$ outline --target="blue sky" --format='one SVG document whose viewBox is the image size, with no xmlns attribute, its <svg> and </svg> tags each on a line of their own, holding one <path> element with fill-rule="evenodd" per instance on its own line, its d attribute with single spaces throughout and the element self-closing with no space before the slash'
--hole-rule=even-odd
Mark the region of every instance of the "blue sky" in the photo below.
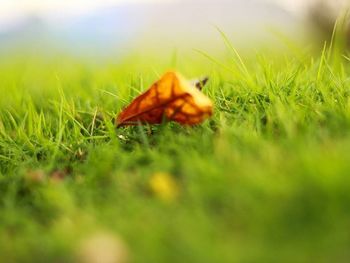
<svg viewBox="0 0 350 263">
<path fill-rule="evenodd" d="M 110 5 L 114 5 L 124 3 L 139 3 L 152 2 L 179 1 L 177 0 L 0 0 L 0 19 L 12 19 L 32 12 L 44 14 L 57 11 L 57 10 L 64 9 L 70 12 L 75 13 L 79 13 L 84 12 L 101 7 Z M 314 1 L 312 0 L 260 0 L 263 1 L 271 1 L 276 2 L 285 6 L 288 8 L 293 9 L 298 8 L 306 2 Z M 194 1 L 200 1 L 198 0 L 191 0 Z"/>
<path fill-rule="evenodd" d="M 116 6 L 120 4 L 141 3 L 151 3 L 158 2 L 162 3 L 167 2 L 177 2 L 181 1 L 185 3 L 194 2 L 202 3 L 204 0 L 0 0 L 0 30 L 9 27 L 22 19 L 32 15 L 49 20 L 62 19 L 64 20 L 67 15 L 76 16 L 87 14 L 99 9 L 110 6 Z M 290 13 L 297 15 L 303 15 L 309 5 L 322 1 L 326 1 L 334 6 L 342 6 L 350 3 L 350 0 L 256 0 L 262 2 L 270 2 L 281 7 Z M 226 0 L 232 3 L 238 1 L 242 2 L 242 0 Z M 205 0 L 210 2 L 214 3 L 218 0 Z"/>
<path fill-rule="evenodd" d="M 173 0 L 0 0 L 0 28 L 8 26 L 14 23 L 24 17 L 31 15 L 35 15 L 39 16 L 43 18 L 52 18 L 59 17 L 64 11 L 64 15 L 78 15 L 90 12 L 96 9 L 108 6 L 129 3 L 161 2 L 170 1 Z"/>
<path fill-rule="evenodd" d="M 217 32 L 213 29 L 213 25 L 218 26 L 231 36 L 235 43 L 243 42 L 245 47 L 250 43 L 254 44 L 256 39 L 269 38 L 271 28 L 280 30 L 289 34 L 295 33 L 302 13 L 306 10 L 307 5 L 320 0 L 0 0 L 0 34 L 4 33 L 17 39 L 18 35 L 28 35 L 28 31 L 50 33 L 50 40 L 60 40 L 68 46 L 83 50 L 83 47 L 94 48 L 100 52 L 108 47 L 129 47 L 133 44 L 141 43 L 145 46 L 159 47 L 160 43 L 158 39 L 162 39 L 161 46 L 172 50 L 176 47 L 197 47 L 202 48 L 213 47 L 221 40 L 216 36 Z M 175 2 L 171 5 L 145 5 L 145 3 L 154 3 Z M 328 0 L 332 1 L 350 1 L 348 0 Z M 31 37 L 36 39 L 36 35 Z"/>
</svg>

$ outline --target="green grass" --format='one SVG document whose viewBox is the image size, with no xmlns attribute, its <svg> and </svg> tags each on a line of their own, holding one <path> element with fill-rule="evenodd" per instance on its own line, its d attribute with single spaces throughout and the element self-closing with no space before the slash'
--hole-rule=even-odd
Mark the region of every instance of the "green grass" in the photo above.
<svg viewBox="0 0 350 263">
<path fill-rule="evenodd" d="M 55 57 L 9 56 L 0 61 L 0 253 L 2 262 L 78 262 L 81 244 L 98 233 L 108 233 L 122 239 L 129 252 L 131 262 L 348 262 L 350 254 L 350 62 L 346 59 L 349 55 L 333 52 L 327 46 L 321 54 L 309 55 L 300 51 L 299 56 L 272 57 L 262 53 L 241 59 L 227 41 L 230 52 L 226 58 L 228 63 L 219 61 L 204 53 L 210 60 L 203 59 L 200 63 L 177 58 L 177 65 L 148 64 L 129 59 L 124 63 L 91 63 L 65 56 Z M 114 117 L 132 98 L 145 89 L 169 67 L 175 67 L 189 77 L 209 73 L 211 81 L 204 91 L 215 103 L 215 114 L 211 119 L 196 127 L 185 127 L 172 123 L 149 127 L 133 127 L 116 129 L 113 124 Z M 174 180 L 178 193 L 172 200 L 166 199 L 150 186 L 152 175 L 166 172 Z"/>
</svg>

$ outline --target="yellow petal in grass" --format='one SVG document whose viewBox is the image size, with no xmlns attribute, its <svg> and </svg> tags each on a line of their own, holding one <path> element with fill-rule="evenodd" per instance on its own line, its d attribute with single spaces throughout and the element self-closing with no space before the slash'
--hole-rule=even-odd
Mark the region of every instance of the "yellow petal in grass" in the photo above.
<svg viewBox="0 0 350 263">
<path fill-rule="evenodd" d="M 151 176 L 149 183 L 150 188 L 153 194 L 160 199 L 166 202 L 170 202 L 175 201 L 179 194 L 179 187 L 177 183 L 173 177 L 169 174 L 165 173 L 155 173 L 155 174 Z"/>
</svg>

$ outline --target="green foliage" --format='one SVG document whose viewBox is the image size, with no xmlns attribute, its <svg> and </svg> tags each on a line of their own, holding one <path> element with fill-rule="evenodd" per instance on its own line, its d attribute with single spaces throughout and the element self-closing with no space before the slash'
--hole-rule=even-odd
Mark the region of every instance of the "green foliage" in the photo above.
<svg viewBox="0 0 350 263">
<path fill-rule="evenodd" d="M 154 81 L 166 66 L 150 69 L 134 62 L 115 64 L 98 64 L 63 56 L 55 58 L 25 56 L 0 60 L 0 256 L 7 262 L 74 262 L 78 243 L 91 233 L 102 230 L 118 234 L 126 242 L 133 262 L 346 262 L 350 256 L 349 248 L 350 238 L 350 108 L 349 55 L 340 53 L 334 54 L 326 45 L 321 55 L 300 55 L 276 59 L 262 53 L 243 59 L 222 34 L 230 52 L 227 65 L 201 52 L 214 63 L 207 68 L 203 63 L 182 64 L 176 56 L 177 67 L 188 76 L 201 72 L 210 72 L 211 81 L 204 91 L 215 103 L 215 114 L 212 119 L 197 127 L 184 127 L 171 123 L 153 127 L 133 127 L 116 129 L 113 124 L 114 117 L 132 98 Z M 149 180 L 157 172 L 169 173 L 179 186 L 179 196 L 172 202 L 166 202 L 150 189 Z"/>
</svg>

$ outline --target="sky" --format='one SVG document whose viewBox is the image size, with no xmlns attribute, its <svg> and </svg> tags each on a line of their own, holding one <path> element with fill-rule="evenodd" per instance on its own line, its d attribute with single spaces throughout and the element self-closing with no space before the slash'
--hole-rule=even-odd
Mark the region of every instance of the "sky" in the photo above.
<svg viewBox="0 0 350 263">
<path fill-rule="evenodd" d="M 31 15 L 35 15 L 45 19 L 54 19 L 59 18 L 64 19 L 65 16 L 69 15 L 78 16 L 100 8 L 111 6 L 115 6 L 119 4 L 138 3 L 166 2 L 187 1 L 196 1 L 200 3 L 203 0 L 0 0 L 0 30 L 9 27 L 22 19 Z M 280 6 L 289 12 L 294 15 L 303 15 L 309 4 L 319 0 L 258 0 L 256 1 L 271 2 Z M 327 0 L 331 3 L 347 2 L 350 0 Z M 229 0 L 233 2 L 237 0 Z M 214 2 L 216 0 L 210 0 Z"/>
<path fill-rule="evenodd" d="M 63 13 L 63 11 L 65 15 L 78 15 L 90 12 L 96 9 L 108 6 L 129 3 L 139 3 L 156 2 L 160 2 L 173 1 L 171 0 L 0 0 L 0 28 L 3 27 L 9 26 L 19 20 L 29 15 L 37 15 L 44 18 L 54 17 Z"/>
<path fill-rule="evenodd" d="M 76 14 L 87 12 L 97 8 L 110 5 L 114 5 L 126 3 L 141 3 L 154 2 L 177 1 L 175 0 L 0 0 L 0 16 L 1 20 L 14 20 L 24 15 L 32 13 L 45 15 L 53 12 L 54 13 L 60 10 L 65 10 L 65 12 Z M 299 9 L 303 4 L 306 0 L 259 0 L 262 1 L 273 1 L 283 5 L 292 10 Z"/>
<path fill-rule="evenodd" d="M 245 46 L 249 43 L 255 43 L 256 38 L 263 36 L 270 35 L 269 31 L 278 29 L 291 34 L 297 32 L 296 28 L 303 19 L 308 6 L 318 0 L 0 0 L 0 37 L 9 39 L 28 35 L 32 32 L 36 38 L 40 32 L 47 33 L 56 40 L 65 40 L 68 46 L 73 46 L 83 50 L 83 45 L 94 48 L 100 52 L 102 45 L 105 50 L 107 43 L 112 47 L 128 46 L 136 35 L 141 38 L 145 36 L 156 42 L 148 45 L 158 47 L 158 36 L 163 36 L 162 45 L 166 46 L 165 41 L 170 46 L 180 47 L 186 38 L 186 46 L 211 45 L 208 40 L 216 39 L 210 29 L 215 25 L 230 33 L 235 43 L 241 41 Z M 181 4 L 167 5 L 157 5 L 144 6 L 145 3 L 183 2 Z M 107 8 L 126 4 L 135 4 L 137 8 L 126 6 L 119 8 Z M 333 3 L 341 1 L 348 3 L 349 0 L 325 0 Z M 191 37 L 194 43 L 188 43 Z"/>
</svg>

